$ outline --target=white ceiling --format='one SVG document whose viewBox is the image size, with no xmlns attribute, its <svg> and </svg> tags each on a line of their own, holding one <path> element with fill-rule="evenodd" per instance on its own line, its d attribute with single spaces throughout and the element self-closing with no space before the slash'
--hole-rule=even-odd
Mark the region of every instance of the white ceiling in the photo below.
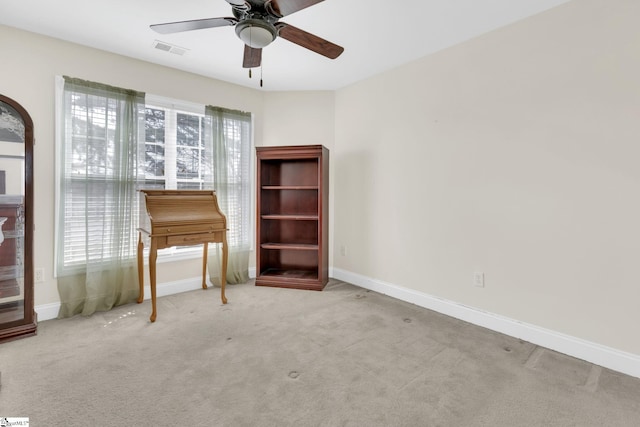
<svg viewBox="0 0 640 427">
<path fill-rule="evenodd" d="M 265 90 L 333 90 L 435 52 L 569 1 L 565 0 L 328 0 L 287 16 L 280 20 L 345 47 L 344 53 L 335 60 L 328 59 L 280 38 L 263 49 L 262 70 Z M 10 26 L 143 60 L 258 89 L 260 70 L 255 68 L 253 79 L 249 79 L 247 70 L 242 68 L 243 45 L 236 35 L 233 27 L 222 27 L 160 36 L 149 28 L 150 24 L 205 18 L 232 16 L 230 4 L 222 0 L 0 0 L 0 23 Z M 157 40 L 189 50 L 182 56 L 156 49 L 153 44 Z"/>
</svg>

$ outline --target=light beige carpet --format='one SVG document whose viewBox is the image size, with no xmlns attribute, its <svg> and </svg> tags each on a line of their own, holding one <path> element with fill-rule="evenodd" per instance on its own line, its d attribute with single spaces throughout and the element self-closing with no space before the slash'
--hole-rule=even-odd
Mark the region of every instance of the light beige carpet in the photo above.
<svg viewBox="0 0 640 427">
<path fill-rule="evenodd" d="M 0 417 L 29 417 L 32 426 L 544 426 L 640 426 L 640 379 L 630 377 L 341 282 L 332 281 L 323 292 L 256 287 L 252 284 L 228 286 L 229 304 L 221 306 L 218 289 L 200 290 L 158 299 L 158 321 L 149 324 L 150 302 L 124 306 L 103 314 L 40 322 L 37 336 L 0 345 Z"/>
</svg>

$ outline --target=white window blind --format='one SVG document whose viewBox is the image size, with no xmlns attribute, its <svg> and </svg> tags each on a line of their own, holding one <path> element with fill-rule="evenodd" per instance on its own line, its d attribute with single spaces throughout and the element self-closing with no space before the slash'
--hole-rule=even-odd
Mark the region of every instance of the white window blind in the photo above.
<svg viewBox="0 0 640 427">
<path fill-rule="evenodd" d="M 227 235 L 229 246 L 233 248 L 240 248 L 248 250 L 251 246 L 251 226 L 253 217 L 250 204 L 251 196 L 251 137 L 252 119 L 249 113 L 217 107 L 206 106 L 205 139 L 212 144 L 211 150 L 214 157 L 213 163 L 214 187 L 217 193 L 220 206 L 227 217 L 228 226 L 230 231 Z"/>
<path fill-rule="evenodd" d="M 229 168 L 232 172 L 229 176 L 228 183 L 228 197 L 226 209 L 228 216 L 229 228 L 234 231 L 229 237 L 229 246 L 234 247 L 249 247 L 251 243 L 251 223 L 252 213 L 250 209 L 251 190 L 250 161 L 251 155 L 249 144 L 244 143 L 251 131 L 251 118 L 247 116 L 241 117 L 224 117 L 224 132 L 231 144 L 228 144 L 229 156 Z"/>
<path fill-rule="evenodd" d="M 141 130 L 143 94 L 114 88 L 112 93 L 108 87 L 68 83 L 61 97 L 62 117 L 59 153 L 60 168 L 59 179 L 58 229 L 59 249 L 57 254 L 59 271 L 69 273 L 80 269 L 89 261 L 96 263 L 116 258 L 131 258 L 135 252 L 135 226 L 140 206 L 136 199 L 136 181 L 138 177 L 138 148 L 122 141 L 138 141 L 138 135 L 129 135 Z M 138 103 L 125 101 L 127 97 L 138 97 Z"/>
</svg>

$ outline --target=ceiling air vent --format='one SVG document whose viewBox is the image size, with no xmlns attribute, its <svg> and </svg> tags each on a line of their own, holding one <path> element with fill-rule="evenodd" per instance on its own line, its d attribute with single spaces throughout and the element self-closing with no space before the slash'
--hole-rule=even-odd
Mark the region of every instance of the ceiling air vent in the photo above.
<svg viewBox="0 0 640 427">
<path fill-rule="evenodd" d="M 180 47 L 164 42 L 157 40 L 155 40 L 153 46 L 154 48 L 167 52 L 182 56 L 183 55 L 188 51 L 188 49 Z"/>
</svg>

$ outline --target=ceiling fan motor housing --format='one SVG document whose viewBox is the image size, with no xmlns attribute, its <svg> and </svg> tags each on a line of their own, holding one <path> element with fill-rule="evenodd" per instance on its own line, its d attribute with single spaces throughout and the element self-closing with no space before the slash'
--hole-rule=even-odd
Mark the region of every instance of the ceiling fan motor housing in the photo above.
<svg viewBox="0 0 640 427">
<path fill-rule="evenodd" d="M 264 19 L 248 18 L 237 23 L 235 27 L 235 31 L 238 37 L 248 46 L 259 49 L 264 47 L 274 41 L 278 34 L 278 31 L 272 23 Z"/>
</svg>

